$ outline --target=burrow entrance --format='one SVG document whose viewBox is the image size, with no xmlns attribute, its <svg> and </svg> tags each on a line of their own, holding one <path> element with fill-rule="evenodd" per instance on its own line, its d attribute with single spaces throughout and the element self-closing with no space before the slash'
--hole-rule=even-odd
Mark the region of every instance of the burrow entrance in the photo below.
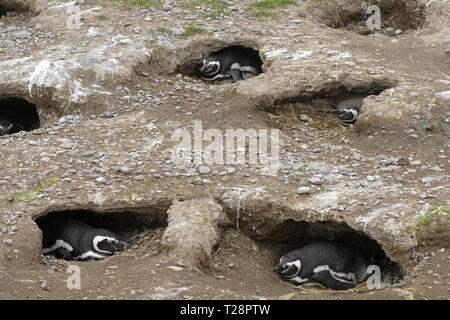
<svg viewBox="0 0 450 320">
<path fill-rule="evenodd" d="M 0 17 L 4 16 L 5 15 L 9 12 L 24 12 L 28 10 L 28 8 L 24 6 L 24 4 L 17 1 L 10 1 L 6 0 L 8 1 L 0 1 Z"/>
<path fill-rule="evenodd" d="M 330 114 L 330 111 L 338 109 L 345 106 L 356 106 L 364 108 L 363 101 L 366 97 L 373 95 L 380 95 L 383 91 L 397 86 L 397 81 L 383 80 L 367 83 L 360 83 L 362 84 L 350 87 L 343 85 L 338 85 L 331 88 L 322 88 L 321 90 L 296 97 L 276 101 L 272 107 L 264 107 L 264 110 L 286 118 L 287 119 L 298 120 L 300 115 L 304 114 L 310 117 L 319 118 L 321 124 L 329 122 L 336 122 L 336 116 Z"/>
<path fill-rule="evenodd" d="M 0 136 L 15 133 L 22 131 L 31 131 L 40 127 L 40 121 L 36 106 L 21 98 L 11 97 L 13 98 L 0 98 Z"/>
<path fill-rule="evenodd" d="M 322 241 L 331 241 L 355 247 L 361 250 L 372 262 L 380 267 L 382 275 L 382 279 L 384 283 L 394 284 L 403 278 L 402 271 L 399 265 L 391 260 L 385 252 L 379 243 L 371 238 L 366 234 L 353 229 L 344 223 L 338 223 L 330 221 L 322 222 L 309 222 L 289 220 L 285 221 L 262 234 L 257 234 L 253 229 L 249 230 L 243 222 L 241 230 L 247 234 L 261 246 L 264 247 L 271 252 L 273 266 L 278 265 L 280 258 L 285 254 L 291 251 L 298 249 L 307 244 Z"/>
<path fill-rule="evenodd" d="M 378 14 L 378 12 L 367 10 L 372 5 L 376 5 L 380 10 L 379 14 L 381 21 L 380 28 L 372 30 L 377 32 L 392 36 L 399 35 L 408 30 L 415 30 L 423 26 L 425 21 L 425 7 L 416 0 L 383 0 L 367 1 L 351 0 L 349 1 L 331 1 L 311 2 L 309 7 L 313 10 L 320 21 L 330 27 L 346 29 L 362 35 L 367 35 L 372 33 L 367 24 L 368 19 L 373 20 L 374 14 Z"/>
<path fill-rule="evenodd" d="M 146 210 L 140 210 L 139 212 L 125 211 L 119 211 L 102 213 L 88 210 L 77 210 L 52 212 L 36 219 L 35 222 L 42 232 L 43 226 L 53 219 L 62 217 L 69 218 L 84 222 L 94 228 L 99 228 L 111 231 L 117 235 L 120 240 L 128 242 L 132 247 L 137 246 L 145 240 L 149 241 L 153 244 L 152 252 L 161 252 L 160 240 L 164 231 L 167 226 L 167 219 L 166 212 L 167 208 L 158 208 L 160 207 Z"/>
<path fill-rule="evenodd" d="M 222 48 L 208 52 L 205 54 L 201 54 L 201 57 L 199 58 L 188 59 L 177 67 L 176 72 L 194 78 L 201 79 L 200 69 L 202 65 L 204 59 L 210 56 L 215 55 L 229 54 L 230 53 L 238 57 L 242 57 L 245 60 L 250 60 L 255 66 L 258 71 L 258 74 L 262 73 L 262 67 L 263 63 L 261 58 L 259 54 L 259 50 L 249 46 L 239 45 L 230 45 L 228 46 L 223 46 Z"/>
</svg>

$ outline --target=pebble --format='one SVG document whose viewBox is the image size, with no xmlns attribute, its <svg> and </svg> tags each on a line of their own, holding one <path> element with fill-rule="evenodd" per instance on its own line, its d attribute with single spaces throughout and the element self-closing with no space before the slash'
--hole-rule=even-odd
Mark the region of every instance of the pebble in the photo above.
<svg viewBox="0 0 450 320">
<path fill-rule="evenodd" d="M 314 177 L 312 178 L 308 181 L 312 184 L 316 185 L 320 185 L 322 182 L 320 178 L 318 177 Z"/>
<path fill-rule="evenodd" d="M 42 290 L 49 291 L 49 289 L 47 281 L 42 281 L 41 286 L 40 286 Z"/>
<path fill-rule="evenodd" d="M 93 151 L 87 151 L 89 152 L 85 152 L 81 154 L 83 157 L 90 157 L 94 155 L 96 153 Z"/>
<path fill-rule="evenodd" d="M 11 246 L 13 244 L 13 240 L 11 239 L 6 239 L 2 241 L 4 242 L 2 243 L 4 243 L 9 246 Z"/>
<path fill-rule="evenodd" d="M 208 174 L 212 171 L 211 170 L 209 167 L 205 166 L 199 166 L 198 170 L 200 174 Z"/>
<path fill-rule="evenodd" d="M 309 187 L 303 186 L 305 187 L 299 187 L 297 191 L 297 194 L 310 194 L 311 190 L 311 188 Z"/>
<path fill-rule="evenodd" d="M 95 179 L 96 182 L 100 184 L 102 184 L 106 183 L 106 179 L 102 177 L 99 177 Z"/>
<path fill-rule="evenodd" d="M 305 122 L 312 123 L 313 121 L 310 117 L 305 114 L 300 114 L 299 118 L 300 120 Z"/>
<path fill-rule="evenodd" d="M 422 183 L 426 184 L 429 183 L 433 182 L 434 180 L 434 178 L 432 177 L 426 177 L 421 179 Z"/>
<path fill-rule="evenodd" d="M 108 112 L 104 112 L 101 116 L 101 118 L 112 118 L 114 117 L 114 113 L 112 112 L 106 111 Z"/>
<path fill-rule="evenodd" d="M 369 175 L 368 177 L 367 175 L 367 180 L 370 182 L 374 182 L 376 179 L 376 177 L 374 176 Z"/>
</svg>

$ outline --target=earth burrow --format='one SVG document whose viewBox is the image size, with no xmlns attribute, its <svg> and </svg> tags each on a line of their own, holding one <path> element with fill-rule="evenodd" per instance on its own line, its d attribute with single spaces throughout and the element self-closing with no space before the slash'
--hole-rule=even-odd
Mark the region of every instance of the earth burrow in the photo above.
<svg viewBox="0 0 450 320">
<path fill-rule="evenodd" d="M 28 9 L 27 5 L 25 1 L 5 0 L 0 0 L 0 17 L 7 14 L 9 12 L 24 12 Z"/>
<path fill-rule="evenodd" d="M 303 90 L 298 96 L 289 98 L 282 98 L 275 102 L 272 107 L 262 107 L 265 111 L 272 112 L 278 111 L 282 112 L 286 111 L 291 112 L 292 108 L 301 113 L 307 113 L 316 114 L 317 112 L 324 113 L 343 106 L 362 106 L 365 98 L 373 95 L 378 96 L 384 91 L 395 87 L 398 83 L 394 80 L 389 80 L 384 79 L 380 80 L 376 80 L 366 83 L 362 83 L 354 85 L 348 85 L 341 83 L 337 84 L 325 85 L 318 90 L 311 91 Z"/>
<path fill-rule="evenodd" d="M 200 76 L 198 69 L 206 57 L 210 55 L 218 52 L 221 50 L 227 49 L 248 50 L 248 52 L 261 60 L 261 67 L 263 63 L 260 57 L 259 52 L 262 44 L 250 39 L 243 39 L 225 40 L 208 37 L 199 37 L 201 38 L 192 40 L 181 52 L 177 52 L 174 58 L 175 60 L 175 66 L 173 72 L 176 73 L 195 78 L 199 78 Z"/>
<path fill-rule="evenodd" d="M 425 6 L 416 0 L 389 0 L 359 1 L 353 0 L 349 1 L 333 0 L 334 1 L 312 2 L 310 5 L 311 9 L 316 12 L 317 19 L 326 25 L 333 28 L 342 28 L 363 35 L 368 35 L 374 32 L 381 33 L 391 36 L 397 36 L 409 30 L 416 30 L 422 27 L 425 22 Z M 371 19 L 377 12 L 370 9 L 373 4 L 379 8 L 380 22 L 379 28 L 372 30 L 368 27 L 367 21 Z"/>
<path fill-rule="evenodd" d="M 260 244 L 270 249 L 273 253 L 273 265 L 277 264 L 281 256 L 291 251 L 298 249 L 307 244 L 322 241 L 331 241 L 348 245 L 359 249 L 370 259 L 372 263 L 380 267 L 383 278 L 383 282 L 392 284 L 399 281 L 402 277 L 402 271 L 399 265 L 391 260 L 378 242 L 370 238 L 367 234 L 353 229 L 344 223 L 338 223 L 331 221 L 316 222 L 296 221 L 289 219 L 279 224 L 271 231 L 265 235 L 261 235 L 253 236 Z"/>
<path fill-rule="evenodd" d="M 106 212 L 89 210 L 66 210 L 49 212 L 38 217 L 34 221 L 41 231 L 43 225 L 47 224 L 50 220 L 62 217 L 73 219 L 83 222 L 95 228 L 105 229 L 111 231 L 116 234 L 121 241 L 129 242 L 133 249 L 139 250 L 145 243 L 145 248 L 151 247 L 152 253 L 158 253 L 162 250 L 160 244 L 160 239 L 164 230 L 167 225 L 166 207 L 158 205 L 154 207 L 131 210 L 121 210 L 119 209 Z"/>
<path fill-rule="evenodd" d="M 41 124 L 38 112 L 36 105 L 29 102 L 24 99 L 15 97 L 7 97 L 5 98 L 0 98 L 0 135 L 11 134 L 23 131 L 31 131 L 39 128 Z"/>
</svg>

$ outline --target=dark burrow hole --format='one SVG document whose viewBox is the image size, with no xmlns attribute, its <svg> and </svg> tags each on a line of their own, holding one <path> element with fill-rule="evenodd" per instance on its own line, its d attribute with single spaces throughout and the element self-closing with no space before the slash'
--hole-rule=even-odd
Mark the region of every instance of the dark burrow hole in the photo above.
<svg viewBox="0 0 450 320">
<path fill-rule="evenodd" d="M 393 284 L 401 280 L 403 276 L 400 266 L 389 258 L 379 243 L 374 240 L 364 233 L 353 229 L 346 224 L 327 221 L 328 222 L 297 222 L 293 220 L 287 220 L 263 236 L 250 236 L 273 253 L 273 266 L 277 266 L 281 257 L 291 251 L 298 249 L 307 244 L 320 241 L 331 241 L 351 246 L 358 248 L 370 259 L 372 263 L 380 267 L 383 282 Z"/>
<path fill-rule="evenodd" d="M 250 73 L 246 71 L 249 66 L 253 67 L 255 72 L 251 73 L 257 75 L 262 74 L 262 67 L 263 63 L 259 55 L 259 51 L 253 48 L 245 46 L 239 45 L 232 45 L 209 53 L 203 56 L 202 59 L 190 61 L 180 66 L 177 70 L 178 73 L 184 74 L 190 77 L 202 79 L 202 73 L 199 71 L 203 63 L 203 60 L 210 56 L 231 56 L 234 58 L 230 59 L 234 62 L 239 60 L 242 71 L 243 70 L 241 74 L 245 79 Z M 216 81 L 211 83 L 217 83 L 221 81 Z"/>
<path fill-rule="evenodd" d="M 0 17 L 4 16 L 5 15 L 9 12 L 24 12 L 28 9 L 19 3 L 15 3 L 17 4 L 12 4 L 8 6 L 4 4 L 2 5 L 0 5 Z"/>
<path fill-rule="evenodd" d="M 3 135 L 16 133 L 20 131 L 31 131 L 40 127 L 40 121 L 36 106 L 21 98 L 0 98 L 0 136 Z"/>
<path fill-rule="evenodd" d="M 361 112 L 364 112 L 363 100 L 369 96 L 374 95 L 380 95 L 383 91 L 395 87 L 398 81 L 383 80 L 365 84 L 348 89 L 344 86 L 340 86 L 336 88 L 330 89 L 325 88 L 318 92 L 314 92 L 307 96 L 302 96 L 275 102 L 274 107 L 265 109 L 265 111 L 280 113 L 290 119 L 293 115 L 298 116 L 304 114 L 319 118 L 324 117 L 321 121 L 326 121 L 330 119 L 337 119 L 336 115 L 330 115 L 330 111 L 346 107 L 357 106 L 361 108 Z M 292 112 L 294 109 L 296 112 Z"/>
<path fill-rule="evenodd" d="M 373 32 L 383 33 L 387 35 L 399 35 L 395 32 L 399 29 L 403 31 L 408 30 L 415 30 L 423 26 L 425 21 L 425 8 L 421 5 L 416 0 L 406 1 L 390 0 L 392 1 L 374 1 L 368 4 L 364 2 L 355 2 L 352 4 L 345 3 L 344 5 L 334 4 L 322 4 L 322 15 L 321 19 L 323 23 L 333 28 L 345 28 L 359 34 L 371 34 L 372 32 L 367 26 L 367 22 L 376 12 L 367 13 L 367 9 L 369 5 L 377 5 L 380 9 L 380 19 L 381 24 L 380 28 L 374 29 Z M 368 21 L 370 25 L 372 20 Z"/>
<path fill-rule="evenodd" d="M 152 231 L 166 228 L 167 222 L 166 210 L 150 209 L 146 212 L 133 212 L 129 211 L 100 213 L 98 212 L 81 210 L 79 211 L 62 211 L 49 213 L 42 217 L 37 218 L 35 222 L 42 231 L 44 227 L 48 225 L 62 217 L 77 220 L 85 223 L 94 228 L 109 230 L 115 234 L 119 240 L 127 242 L 131 245 L 135 244 L 135 239 L 141 235 L 146 234 Z"/>
</svg>

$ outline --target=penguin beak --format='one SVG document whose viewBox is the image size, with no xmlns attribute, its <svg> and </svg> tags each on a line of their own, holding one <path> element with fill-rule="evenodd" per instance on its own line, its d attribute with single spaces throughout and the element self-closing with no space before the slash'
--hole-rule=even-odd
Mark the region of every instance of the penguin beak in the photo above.
<svg viewBox="0 0 450 320">
<path fill-rule="evenodd" d="M 298 274 L 300 270 L 299 269 L 296 265 L 289 265 L 285 264 L 285 265 L 278 266 L 275 271 L 276 271 L 277 274 L 284 278 L 290 278 L 294 277 Z"/>
<path fill-rule="evenodd" d="M 131 245 L 126 242 L 122 241 L 118 241 L 118 242 L 114 244 L 114 246 L 117 250 L 118 251 L 122 251 L 128 249 L 132 248 L 131 247 Z"/>
<path fill-rule="evenodd" d="M 207 73 L 211 68 L 211 66 L 207 64 L 203 64 L 200 70 L 202 73 Z"/>
<path fill-rule="evenodd" d="M 278 267 L 274 268 L 274 270 L 273 271 L 280 275 L 284 273 L 288 268 L 288 266 L 286 265 L 279 265 Z"/>
<path fill-rule="evenodd" d="M 338 109 L 336 110 L 329 111 L 330 114 L 339 115 L 343 114 L 344 112 Z"/>
</svg>

